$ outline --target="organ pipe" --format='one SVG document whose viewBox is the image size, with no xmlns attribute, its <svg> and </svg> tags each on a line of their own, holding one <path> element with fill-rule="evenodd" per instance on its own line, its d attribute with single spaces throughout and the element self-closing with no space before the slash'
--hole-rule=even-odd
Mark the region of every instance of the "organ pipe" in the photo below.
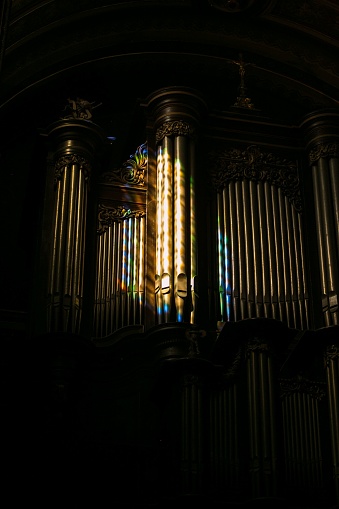
<svg viewBox="0 0 339 509">
<path fill-rule="evenodd" d="M 145 256 L 144 252 L 145 214 L 143 210 L 132 210 L 122 207 L 111 207 L 99 205 L 99 225 L 97 243 L 97 273 L 95 295 L 94 318 L 94 331 L 95 337 L 104 337 L 112 333 L 117 329 L 125 326 L 143 324 L 144 288 L 144 270 Z"/>
<path fill-rule="evenodd" d="M 311 381 L 300 376 L 298 378 L 280 380 L 282 402 L 285 457 L 285 472 L 287 485 L 293 489 L 297 488 L 305 493 L 322 488 L 323 479 L 322 466 L 322 453 L 320 437 L 319 408 L 319 402 L 325 397 L 324 383 Z"/>
<path fill-rule="evenodd" d="M 222 321 L 260 317 L 273 318 L 284 321 L 289 327 L 308 327 L 308 322 L 306 281 L 302 224 L 300 214 L 299 183 L 296 164 L 286 161 L 282 162 L 271 154 L 265 154 L 256 147 L 250 147 L 244 151 L 234 150 L 220 154 L 215 157 L 215 171 L 213 175 L 217 191 L 218 258 L 220 309 Z"/>
<path fill-rule="evenodd" d="M 157 91 L 148 98 L 148 106 L 153 115 L 156 132 L 157 158 L 156 209 L 157 207 L 155 296 L 158 323 L 166 323 L 170 321 L 195 323 L 198 300 L 197 275 L 198 271 L 197 260 L 196 197 L 196 141 L 194 137 L 202 111 L 206 108 L 203 100 L 193 89 L 171 87 Z"/>
<path fill-rule="evenodd" d="M 54 197 L 50 264 L 47 285 L 48 304 L 47 309 L 47 329 L 51 332 L 65 332 L 80 333 L 82 321 L 83 292 L 86 234 L 87 208 L 87 200 L 91 175 L 96 153 L 105 140 L 104 135 L 100 128 L 91 121 L 85 119 L 85 114 L 79 105 L 87 102 L 80 100 L 74 101 L 69 101 L 75 108 L 70 115 L 66 115 L 63 119 L 49 126 L 47 134 L 54 157 Z"/>
<path fill-rule="evenodd" d="M 328 346 L 325 353 L 326 369 L 327 383 L 329 403 L 329 412 L 331 431 L 332 459 L 334 485 L 336 494 L 336 502 L 339 503 L 339 349 L 337 344 L 333 344 Z"/>
</svg>

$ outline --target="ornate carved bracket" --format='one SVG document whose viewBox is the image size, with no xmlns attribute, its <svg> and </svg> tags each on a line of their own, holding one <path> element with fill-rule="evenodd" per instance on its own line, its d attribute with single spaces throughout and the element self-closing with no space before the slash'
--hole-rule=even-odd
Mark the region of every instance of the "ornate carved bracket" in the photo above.
<svg viewBox="0 0 339 509">
<path fill-rule="evenodd" d="M 281 379 L 280 381 L 281 397 L 283 398 L 291 395 L 295 393 L 304 393 L 308 394 L 314 398 L 320 400 L 326 395 L 326 383 L 312 381 L 301 377 L 298 378 L 290 379 Z"/>
<path fill-rule="evenodd" d="M 237 149 L 233 149 L 211 154 L 212 168 L 212 180 L 214 185 L 218 191 L 222 190 L 229 182 L 239 180 L 248 179 L 257 182 L 262 181 L 266 181 L 272 185 L 279 187 L 299 212 L 301 209 L 300 187 L 297 166 L 294 162 L 278 157 L 271 153 L 265 153 L 255 146 L 249 146 L 245 150 Z"/>
<path fill-rule="evenodd" d="M 186 122 L 182 120 L 175 120 L 173 121 L 168 121 L 163 124 L 157 129 L 156 134 L 156 142 L 159 143 L 164 137 L 169 136 L 192 136 L 194 133 L 194 129 L 191 125 Z"/>
<path fill-rule="evenodd" d="M 339 143 L 320 143 L 313 149 L 309 152 L 309 164 L 311 165 L 315 163 L 321 158 L 326 158 L 339 157 Z"/>
<path fill-rule="evenodd" d="M 146 142 L 137 148 L 135 154 L 131 155 L 129 159 L 124 163 L 121 168 L 111 170 L 102 174 L 101 178 L 102 182 L 110 184 L 121 183 L 134 186 L 145 186 L 145 173 L 147 169 L 148 155 L 147 146 Z"/>
<path fill-rule="evenodd" d="M 55 171 L 55 175 L 54 179 L 55 183 L 61 179 L 64 172 L 65 167 L 69 167 L 73 165 L 77 165 L 84 174 L 85 179 L 87 182 L 90 178 L 91 172 L 91 165 L 87 159 L 77 154 L 73 154 L 69 155 L 62 156 L 56 160 L 54 167 Z"/>
<path fill-rule="evenodd" d="M 122 206 L 114 207 L 109 207 L 99 204 L 99 209 L 98 218 L 99 226 L 97 232 L 98 234 L 102 234 L 106 232 L 109 227 L 115 222 L 120 222 L 130 218 L 140 218 L 145 216 L 145 211 L 141 210 L 133 210 L 133 211 Z"/>
</svg>

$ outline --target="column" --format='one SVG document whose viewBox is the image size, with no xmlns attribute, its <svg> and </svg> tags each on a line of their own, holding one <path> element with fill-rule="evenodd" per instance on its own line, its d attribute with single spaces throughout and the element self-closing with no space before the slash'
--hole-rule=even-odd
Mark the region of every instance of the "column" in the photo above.
<svg viewBox="0 0 339 509">
<path fill-rule="evenodd" d="M 339 323 L 338 299 L 339 285 L 339 274 L 338 270 L 339 256 L 339 111 L 335 110 L 316 112 L 308 116 L 302 125 L 305 130 L 309 163 L 312 173 L 317 241 L 319 261 L 319 270 L 321 286 L 321 293 L 323 320 L 325 326 L 335 325 Z"/>
<path fill-rule="evenodd" d="M 158 324 L 170 322 L 182 322 L 195 323 L 196 317 L 198 293 L 197 286 L 197 243 L 196 220 L 196 161 L 197 142 L 196 134 L 201 116 L 205 109 L 205 102 L 195 90 L 172 87 L 157 91 L 148 98 L 147 105 L 153 119 L 153 127 L 156 133 L 156 156 L 157 160 L 156 171 L 157 178 L 156 187 L 156 262 L 155 287 L 157 320 Z"/>
<path fill-rule="evenodd" d="M 71 115 L 51 125 L 47 132 L 53 155 L 54 185 L 52 229 L 49 235 L 51 244 L 49 271 L 47 285 L 48 302 L 47 307 L 47 331 L 52 332 L 65 332 L 80 333 L 83 299 L 84 271 L 86 231 L 87 202 L 92 169 L 97 149 L 103 144 L 105 138 L 100 128 L 90 120 L 91 116 L 90 109 L 81 109 L 74 100 Z"/>
</svg>

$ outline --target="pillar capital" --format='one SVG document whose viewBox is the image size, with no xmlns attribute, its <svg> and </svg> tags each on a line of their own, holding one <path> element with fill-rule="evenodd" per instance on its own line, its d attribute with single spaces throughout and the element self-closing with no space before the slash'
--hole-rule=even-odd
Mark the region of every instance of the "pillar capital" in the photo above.
<svg viewBox="0 0 339 509">
<path fill-rule="evenodd" d="M 175 134 L 176 135 L 183 135 L 192 134 L 192 131 L 197 124 L 199 124 L 201 118 L 207 110 L 207 106 L 201 94 L 196 90 L 186 87 L 167 87 L 169 88 L 160 89 L 152 93 L 146 100 L 146 105 L 153 119 L 155 129 L 161 128 L 165 135 Z"/>
<path fill-rule="evenodd" d="M 59 157 L 76 155 L 81 156 L 91 161 L 96 153 L 101 150 L 107 140 L 104 132 L 101 127 L 90 121 L 81 119 L 64 119 L 53 123 L 47 128 L 46 133 L 55 154 L 55 160 L 59 160 Z"/>
<path fill-rule="evenodd" d="M 300 126 L 304 133 L 304 140 L 305 138 L 307 152 L 309 152 L 319 145 L 320 152 L 326 152 L 328 144 L 337 144 L 339 147 L 339 109 L 333 109 L 320 110 L 311 113 L 305 117 Z M 320 147 L 323 146 L 323 151 Z"/>
</svg>

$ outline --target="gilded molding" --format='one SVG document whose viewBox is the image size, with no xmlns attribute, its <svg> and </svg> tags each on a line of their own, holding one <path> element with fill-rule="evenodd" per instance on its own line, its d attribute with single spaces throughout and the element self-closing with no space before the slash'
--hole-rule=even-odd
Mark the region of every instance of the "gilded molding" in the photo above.
<svg viewBox="0 0 339 509">
<path fill-rule="evenodd" d="M 320 400 L 326 395 L 326 384 L 322 382 L 317 382 L 313 381 L 300 377 L 301 378 L 285 379 L 281 379 L 280 382 L 281 397 L 284 398 L 292 395 L 295 393 L 308 394 L 314 398 Z"/>
<path fill-rule="evenodd" d="M 218 153 L 211 154 L 212 168 L 212 181 L 216 189 L 219 191 L 226 187 L 232 181 L 247 179 L 257 182 L 262 181 L 266 181 L 270 184 L 279 187 L 298 211 L 301 211 L 301 203 L 300 186 L 297 167 L 296 163 L 279 157 L 271 153 L 262 152 L 257 146 L 249 146 L 245 150 L 237 149 L 228 150 Z"/>
<path fill-rule="evenodd" d="M 194 128 L 188 123 L 182 120 L 174 120 L 172 121 L 168 121 L 163 124 L 157 129 L 156 134 L 156 141 L 157 143 L 163 140 L 164 137 L 169 136 L 192 136 L 194 133 Z"/>
<path fill-rule="evenodd" d="M 120 222 L 130 218 L 136 218 L 138 219 L 145 216 L 145 211 L 141 210 L 131 210 L 126 208 L 122 206 L 112 207 L 108 207 L 99 203 L 98 209 L 99 207 L 98 220 L 99 226 L 97 230 L 97 234 L 102 234 L 106 232 L 109 227 L 115 222 Z"/>
<path fill-rule="evenodd" d="M 121 183 L 130 185 L 141 186 L 145 186 L 145 174 L 147 169 L 148 155 L 147 144 L 145 143 L 137 148 L 135 153 L 119 168 L 103 173 L 101 177 L 102 182 L 110 184 Z"/>
<path fill-rule="evenodd" d="M 339 143 L 319 143 L 316 147 L 310 150 L 309 155 L 309 161 L 310 165 L 311 165 L 317 162 L 320 158 L 324 158 L 339 157 Z"/>
<path fill-rule="evenodd" d="M 63 155 L 57 159 L 54 165 L 55 175 L 54 179 L 55 183 L 61 179 L 64 172 L 65 167 L 69 167 L 75 165 L 79 166 L 81 171 L 83 172 L 85 177 L 85 181 L 89 181 L 91 173 L 91 165 L 87 159 L 77 154 L 72 154 L 68 155 Z"/>
</svg>

